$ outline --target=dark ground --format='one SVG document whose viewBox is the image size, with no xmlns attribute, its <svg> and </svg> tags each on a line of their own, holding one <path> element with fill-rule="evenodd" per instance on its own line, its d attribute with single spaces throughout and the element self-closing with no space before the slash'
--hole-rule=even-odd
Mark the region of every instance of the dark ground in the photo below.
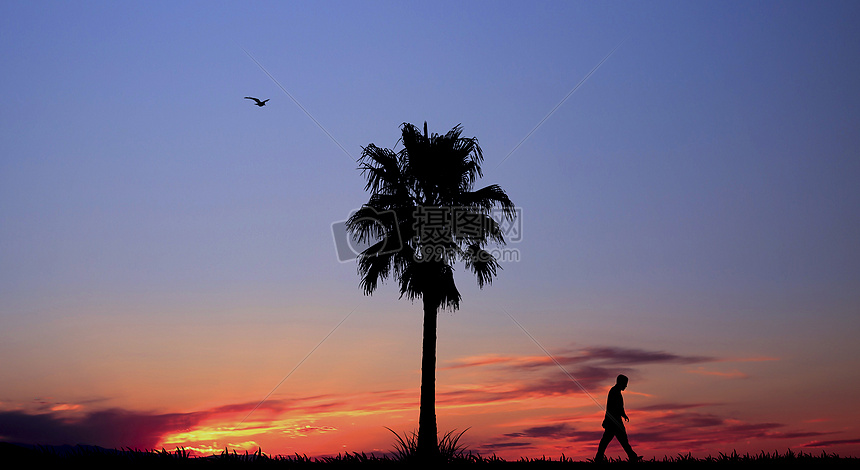
<svg viewBox="0 0 860 470">
<path fill-rule="evenodd" d="M 467 453 L 452 457 L 448 463 L 426 464 L 358 453 L 345 454 L 327 458 L 313 459 L 303 456 L 269 456 L 260 452 L 253 454 L 225 453 L 208 457 L 192 457 L 182 450 L 166 451 L 113 450 L 89 446 L 37 447 L 0 443 L 0 468 L 31 468 L 47 464 L 51 468 L 76 468 L 80 466 L 87 469 L 201 468 L 205 469 L 234 468 L 258 468 L 285 469 L 313 467 L 318 468 L 413 468 L 417 467 L 480 468 L 606 468 L 675 469 L 694 468 L 698 469 L 777 468 L 791 469 L 795 464 L 807 468 L 860 469 L 860 457 L 840 457 L 834 454 L 810 454 L 801 452 L 767 453 L 739 455 L 735 453 L 700 459 L 682 455 L 633 463 L 615 460 L 603 463 L 565 459 L 523 459 L 515 461 L 506 461 L 492 457 L 475 456 Z"/>
</svg>

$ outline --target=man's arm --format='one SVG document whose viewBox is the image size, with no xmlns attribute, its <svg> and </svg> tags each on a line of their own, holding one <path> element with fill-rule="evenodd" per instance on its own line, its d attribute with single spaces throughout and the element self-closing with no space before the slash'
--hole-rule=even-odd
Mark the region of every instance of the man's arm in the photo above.
<svg viewBox="0 0 860 470">
<path fill-rule="evenodd" d="M 623 402 L 623 398 L 620 392 L 619 393 L 619 403 L 621 407 L 621 411 L 620 416 L 625 419 L 623 420 L 629 421 L 629 419 L 625 412 Z"/>
</svg>

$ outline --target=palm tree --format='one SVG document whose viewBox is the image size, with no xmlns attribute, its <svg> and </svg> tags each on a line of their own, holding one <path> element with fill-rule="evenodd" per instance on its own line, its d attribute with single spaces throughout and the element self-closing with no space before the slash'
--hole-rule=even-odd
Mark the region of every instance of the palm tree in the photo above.
<svg viewBox="0 0 860 470">
<path fill-rule="evenodd" d="M 365 189 L 371 193 L 370 200 L 348 219 L 346 227 L 355 239 L 367 243 L 379 240 L 357 256 L 358 270 L 361 277 L 360 286 L 366 295 L 371 295 L 380 283 L 391 275 L 399 283 L 401 296 L 413 301 L 418 298 L 422 299 L 424 317 L 421 374 L 419 426 L 416 454 L 423 459 L 432 459 L 438 455 L 437 430 L 435 408 L 435 381 L 437 313 L 440 308 L 458 310 L 461 297 L 454 282 L 453 263 L 460 261 L 475 274 L 479 288 L 491 283 L 501 266 L 493 255 L 484 249 L 488 243 L 505 244 L 503 232 L 491 213 L 499 208 L 504 219 L 514 221 L 515 211 L 512 202 L 497 184 L 472 191 L 476 178 L 481 177 L 482 152 L 476 139 L 461 137 L 462 128 L 458 125 L 444 135 L 428 135 L 425 121 L 423 135 L 413 124 L 405 123 L 401 126 L 403 149 L 397 152 L 370 144 L 364 148 L 358 164 L 367 181 Z"/>
</svg>

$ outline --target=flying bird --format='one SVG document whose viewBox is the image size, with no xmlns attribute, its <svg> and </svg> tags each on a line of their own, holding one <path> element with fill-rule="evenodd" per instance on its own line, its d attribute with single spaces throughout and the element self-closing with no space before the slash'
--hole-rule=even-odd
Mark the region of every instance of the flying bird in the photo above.
<svg viewBox="0 0 860 470">
<path fill-rule="evenodd" d="M 261 107 L 265 106 L 267 101 L 269 101 L 269 99 L 264 100 L 262 101 L 256 98 L 252 97 L 246 97 L 243 99 L 249 99 L 254 100 L 256 105 L 260 107 Z"/>
</svg>

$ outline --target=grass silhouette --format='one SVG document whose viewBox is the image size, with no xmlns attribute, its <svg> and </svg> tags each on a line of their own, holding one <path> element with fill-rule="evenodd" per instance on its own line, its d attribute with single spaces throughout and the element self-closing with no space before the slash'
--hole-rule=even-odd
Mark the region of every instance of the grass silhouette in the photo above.
<svg viewBox="0 0 860 470">
<path fill-rule="evenodd" d="M 481 458 L 467 451 L 466 446 L 459 443 L 460 438 L 470 428 L 468 428 L 455 435 L 456 430 L 450 431 L 444 434 L 438 441 L 438 454 L 440 462 L 446 463 L 471 462 L 480 460 Z M 394 459 L 401 462 L 418 462 L 422 459 L 419 452 L 418 439 L 418 431 L 413 431 L 407 435 L 401 436 L 390 428 L 385 427 L 394 434 L 396 438 Z"/>
<path fill-rule="evenodd" d="M 334 456 L 313 458 L 297 453 L 291 456 L 269 456 L 260 449 L 253 453 L 226 450 L 219 455 L 196 457 L 180 447 L 174 451 L 126 449 L 107 449 L 90 446 L 77 446 L 64 450 L 43 446 L 32 448 L 0 442 L 0 463 L 5 468 L 20 468 L 50 465 L 54 468 L 114 469 L 175 468 L 302 468 L 306 467 L 343 468 L 415 468 L 417 463 L 411 460 L 417 445 L 415 432 L 402 436 L 392 431 L 397 438 L 395 454 L 378 456 L 361 452 L 345 453 Z M 470 452 L 458 441 L 465 431 L 458 433 L 451 431 L 439 439 L 445 446 L 442 451 L 448 458 L 447 463 L 438 464 L 448 468 L 470 467 L 567 468 L 572 465 L 578 468 L 624 468 L 630 465 L 637 467 L 677 469 L 745 468 L 754 469 L 772 468 L 789 469 L 796 465 L 805 468 L 858 468 L 860 457 L 842 457 L 824 452 L 817 455 L 789 450 L 782 454 L 778 452 L 768 453 L 763 451 L 757 454 L 720 453 L 715 457 L 695 458 L 691 454 L 654 458 L 633 464 L 625 460 L 610 458 L 605 462 L 577 461 L 563 455 L 557 459 L 545 457 L 506 461 L 495 456 L 485 457 Z"/>
</svg>

